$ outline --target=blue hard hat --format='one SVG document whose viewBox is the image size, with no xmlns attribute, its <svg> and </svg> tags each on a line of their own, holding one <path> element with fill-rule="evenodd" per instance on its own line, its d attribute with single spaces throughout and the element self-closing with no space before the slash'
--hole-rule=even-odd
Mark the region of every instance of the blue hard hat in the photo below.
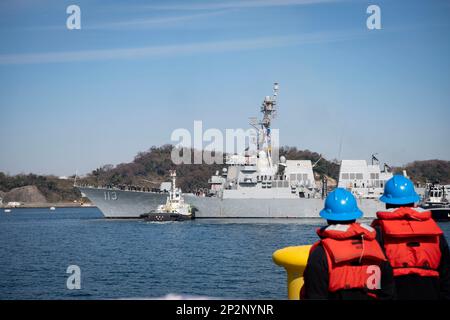
<svg viewBox="0 0 450 320">
<path fill-rule="evenodd" d="M 414 203 L 419 201 L 420 199 L 419 195 L 415 191 L 414 186 L 411 180 L 407 178 L 402 175 L 395 175 L 385 183 L 384 194 L 380 198 L 380 200 L 385 203 L 398 205 Z"/>
<path fill-rule="evenodd" d="M 342 188 L 337 188 L 329 193 L 325 201 L 325 205 L 324 209 L 320 211 L 320 216 L 325 219 L 329 220 L 340 221 L 345 221 L 357 219 L 363 216 L 363 212 L 358 208 L 356 201 L 352 193 Z"/>
</svg>

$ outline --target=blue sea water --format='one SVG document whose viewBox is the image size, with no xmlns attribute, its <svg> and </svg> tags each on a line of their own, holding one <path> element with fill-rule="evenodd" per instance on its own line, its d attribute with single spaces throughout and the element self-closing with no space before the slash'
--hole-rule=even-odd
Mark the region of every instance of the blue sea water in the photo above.
<svg viewBox="0 0 450 320">
<path fill-rule="evenodd" d="M 312 244 L 317 238 L 314 230 L 324 223 L 320 220 L 298 220 L 294 219 L 272 220 L 237 219 L 233 220 L 198 220 L 182 222 L 152 223 L 135 220 L 105 220 L 96 208 L 57 208 L 54 212 L 47 209 L 14 209 L 8 214 L 0 211 L 0 299 L 86 299 L 157 298 L 170 294 L 222 298 L 245 299 L 286 299 L 286 272 L 272 262 L 272 253 L 277 249 L 293 245 Z M 70 275 L 66 272 L 68 265 L 78 265 L 81 271 L 81 290 L 67 290 L 66 282 Z M 448 238 L 450 234 L 450 223 L 440 223 Z"/>
</svg>

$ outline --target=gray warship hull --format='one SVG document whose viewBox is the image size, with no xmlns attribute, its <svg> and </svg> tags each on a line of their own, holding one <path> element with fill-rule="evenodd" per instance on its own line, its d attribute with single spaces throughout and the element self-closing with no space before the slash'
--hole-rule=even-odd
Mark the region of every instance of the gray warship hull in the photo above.
<svg viewBox="0 0 450 320">
<path fill-rule="evenodd" d="M 303 198 L 283 199 L 278 198 L 268 199 L 255 198 L 241 199 L 233 199 L 231 198 L 223 199 L 216 197 L 202 197 L 190 194 L 184 195 L 186 202 L 195 207 L 196 212 L 194 217 L 199 218 L 320 218 L 319 214 L 324 204 L 324 200 L 320 199 L 307 199 Z M 369 218 L 374 218 L 377 212 L 385 209 L 385 204 L 376 199 L 358 199 L 358 206 L 364 213 L 364 217 Z"/>
<path fill-rule="evenodd" d="M 234 199 L 230 198 L 226 199 L 221 199 L 217 197 L 203 197 L 190 194 L 184 194 L 185 201 L 196 208 L 195 219 L 202 218 L 318 218 L 320 210 L 323 208 L 323 199 L 306 199 L 302 198 L 286 199 L 275 198 L 273 199 Z M 105 188 L 76 187 L 97 206 L 105 218 L 125 219 L 130 218 L 138 219 L 142 215 L 154 210 L 166 200 L 167 194 L 161 193 L 117 190 Z M 374 218 L 376 212 L 384 209 L 384 204 L 375 199 L 358 199 L 358 205 L 363 212 L 365 217 L 370 218 Z"/>
<path fill-rule="evenodd" d="M 168 194 L 166 193 L 135 191 L 124 190 L 105 188 L 83 187 L 77 187 L 102 213 L 105 218 L 114 218 L 118 219 L 133 218 L 138 218 L 142 215 L 156 209 L 161 204 L 165 203 Z"/>
</svg>

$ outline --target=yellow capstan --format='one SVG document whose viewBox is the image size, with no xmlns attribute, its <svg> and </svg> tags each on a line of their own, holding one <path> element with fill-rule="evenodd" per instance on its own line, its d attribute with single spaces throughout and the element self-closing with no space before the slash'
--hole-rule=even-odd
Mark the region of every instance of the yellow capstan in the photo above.
<svg viewBox="0 0 450 320">
<path fill-rule="evenodd" d="M 278 265 L 284 267 L 287 273 L 288 299 L 291 300 L 300 300 L 300 290 L 304 282 L 303 277 L 303 273 L 306 267 L 311 247 L 311 245 L 304 245 L 302 246 L 293 246 L 280 249 L 274 252 L 272 257 L 274 262 Z"/>
</svg>

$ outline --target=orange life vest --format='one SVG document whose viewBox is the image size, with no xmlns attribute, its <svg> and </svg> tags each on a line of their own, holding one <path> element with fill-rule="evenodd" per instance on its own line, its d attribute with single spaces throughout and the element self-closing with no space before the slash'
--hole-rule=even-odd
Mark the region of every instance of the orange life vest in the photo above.
<svg viewBox="0 0 450 320">
<path fill-rule="evenodd" d="M 382 262 L 387 260 L 381 248 L 375 239 L 376 233 L 374 229 L 369 226 L 356 223 L 348 225 L 331 225 L 323 230 L 319 229 L 317 232 L 322 239 L 313 245 L 312 250 L 314 250 L 320 243 L 325 250 L 328 264 L 329 280 L 329 292 L 335 292 L 342 289 L 353 289 L 358 288 L 372 290 L 379 289 L 379 282 L 373 287 L 367 287 L 372 278 L 380 282 L 381 276 L 379 267 Z M 374 296 L 374 293 L 367 292 L 369 296 Z M 379 273 L 374 275 L 375 271 Z"/>
<path fill-rule="evenodd" d="M 383 236 L 385 253 L 393 269 L 394 276 L 399 276 L 411 274 L 416 274 L 422 276 L 431 276 L 438 277 L 439 273 L 437 270 L 439 266 L 441 258 L 439 239 L 443 232 L 431 217 L 431 211 L 418 211 L 418 209 L 407 207 L 402 207 L 394 210 L 377 213 L 378 219 L 373 222 L 373 226 L 380 226 Z"/>
</svg>

